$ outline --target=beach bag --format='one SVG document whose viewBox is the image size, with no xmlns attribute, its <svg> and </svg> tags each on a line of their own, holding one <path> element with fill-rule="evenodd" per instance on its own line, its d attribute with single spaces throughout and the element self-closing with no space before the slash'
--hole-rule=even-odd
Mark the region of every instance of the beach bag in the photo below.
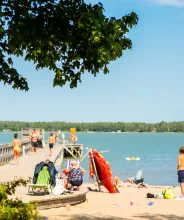
<svg viewBox="0 0 184 220">
<path fill-rule="evenodd" d="M 164 197 L 162 193 L 159 193 L 155 195 L 155 198 L 158 199 L 164 199 Z"/>
<path fill-rule="evenodd" d="M 52 193 L 57 196 L 57 195 L 61 195 L 64 191 L 65 190 L 64 187 L 64 180 L 62 179 L 56 179 L 56 186 L 53 188 Z"/>
<path fill-rule="evenodd" d="M 148 193 L 147 194 L 147 198 L 154 198 L 154 194 Z"/>
<path fill-rule="evenodd" d="M 174 189 L 172 188 L 167 188 L 163 190 L 162 193 L 165 199 L 174 199 Z"/>
</svg>

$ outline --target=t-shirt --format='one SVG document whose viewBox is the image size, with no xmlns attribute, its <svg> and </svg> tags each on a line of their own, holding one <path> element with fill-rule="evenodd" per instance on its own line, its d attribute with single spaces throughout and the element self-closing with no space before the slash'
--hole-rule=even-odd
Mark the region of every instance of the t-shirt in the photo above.
<svg viewBox="0 0 184 220">
<path fill-rule="evenodd" d="M 70 172 L 70 182 L 71 180 L 74 181 L 82 181 L 83 174 L 82 173 L 81 169 L 79 168 L 72 168 Z"/>
</svg>

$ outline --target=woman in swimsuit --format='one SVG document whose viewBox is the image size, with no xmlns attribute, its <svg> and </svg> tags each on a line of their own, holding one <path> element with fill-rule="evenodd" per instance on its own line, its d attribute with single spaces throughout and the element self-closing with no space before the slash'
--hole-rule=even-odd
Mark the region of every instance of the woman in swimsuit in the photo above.
<svg viewBox="0 0 184 220">
<path fill-rule="evenodd" d="M 19 161 L 20 150 L 21 142 L 19 138 L 18 140 L 18 134 L 16 134 L 18 133 L 14 134 L 14 139 L 12 143 L 13 148 L 14 150 L 14 154 L 15 164 L 18 164 L 19 163 L 18 159 Z"/>
<path fill-rule="evenodd" d="M 55 145 L 58 145 L 59 141 L 59 134 L 57 132 L 55 135 Z"/>
</svg>

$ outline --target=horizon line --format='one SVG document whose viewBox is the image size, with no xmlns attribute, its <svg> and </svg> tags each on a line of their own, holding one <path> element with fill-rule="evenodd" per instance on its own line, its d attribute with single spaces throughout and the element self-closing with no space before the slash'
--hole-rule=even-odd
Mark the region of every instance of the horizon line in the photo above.
<svg viewBox="0 0 184 220">
<path fill-rule="evenodd" d="M 152 122 L 146 122 L 136 121 L 138 122 L 134 121 L 132 122 L 120 121 L 90 121 L 92 122 L 86 121 L 75 122 L 73 121 L 74 122 L 70 121 L 18 121 L 20 120 L 16 121 L 3 120 L 1 121 L 0 119 L 0 123 L 5 122 L 11 122 L 26 123 L 137 123 L 152 124 L 168 123 L 184 123 L 184 121 L 168 121 Z"/>
</svg>

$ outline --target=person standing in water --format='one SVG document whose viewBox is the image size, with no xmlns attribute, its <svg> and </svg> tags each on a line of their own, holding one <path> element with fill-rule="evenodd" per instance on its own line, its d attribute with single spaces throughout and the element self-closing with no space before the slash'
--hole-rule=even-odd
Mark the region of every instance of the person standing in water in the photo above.
<svg viewBox="0 0 184 220">
<path fill-rule="evenodd" d="M 178 163 L 177 167 L 178 173 L 178 181 L 180 184 L 181 190 L 181 194 L 180 198 L 184 199 L 184 146 L 182 146 L 179 150 L 180 155 L 178 157 Z"/>
<path fill-rule="evenodd" d="M 50 155 L 48 156 L 52 156 L 52 153 L 54 145 L 55 140 L 54 139 L 53 133 L 51 133 L 49 138 L 48 141 L 50 151 Z"/>
<path fill-rule="evenodd" d="M 16 134 L 18 133 L 14 134 L 14 139 L 12 143 L 13 149 L 14 149 L 14 153 L 15 165 L 19 164 L 19 158 L 20 152 L 21 142 L 19 138 L 18 140 L 18 134 Z"/>
</svg>

